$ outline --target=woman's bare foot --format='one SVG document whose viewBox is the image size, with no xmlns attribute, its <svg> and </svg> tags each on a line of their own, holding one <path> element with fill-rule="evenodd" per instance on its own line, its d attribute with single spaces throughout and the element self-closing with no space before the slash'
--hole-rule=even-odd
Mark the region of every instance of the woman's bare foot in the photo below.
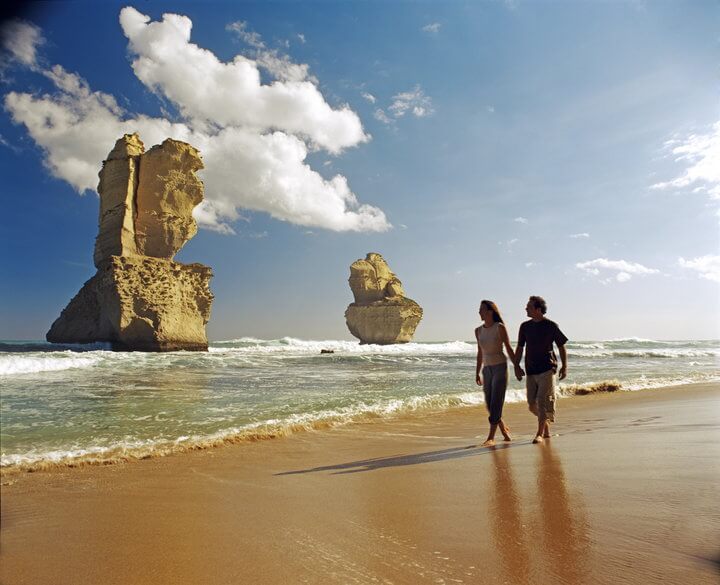
<svg viewBox="0 0 720 585">
<path fill-rule="evenodd" d="M 494 439 L 487 439 L 482 445 L 482 447 L 490 447 L 495 446 L 495 442 Z"/>
<path fill-rule="evenodd" d="M 505 432 L 504 434 L 503 432 L 504 441 L 508 442 L 512 441 L 512 438 L 509 432 Z"/>
<path fill-rule="evenodd" d="M 544 439 L 541 435 L 536 435 L 532 442 L 534 444 L 538 444 L 543 443 Z"/>
</svg>

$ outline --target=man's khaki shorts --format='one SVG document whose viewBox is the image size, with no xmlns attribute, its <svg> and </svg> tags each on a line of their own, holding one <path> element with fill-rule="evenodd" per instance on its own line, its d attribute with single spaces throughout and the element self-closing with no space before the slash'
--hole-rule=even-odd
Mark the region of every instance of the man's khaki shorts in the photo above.
<svg viewBox="0 0 720 585">
<path fill-rule="evenodd" d="M 549 370 L 541 374 L 526 376 L 527 400 L 531 411 L 537 415 L 539 419 L 546 419 L 553 423 L 555 419 L 555 405 L 556 399 L 554 379 L 554 374 L 553 370 Z"/>
</svg>

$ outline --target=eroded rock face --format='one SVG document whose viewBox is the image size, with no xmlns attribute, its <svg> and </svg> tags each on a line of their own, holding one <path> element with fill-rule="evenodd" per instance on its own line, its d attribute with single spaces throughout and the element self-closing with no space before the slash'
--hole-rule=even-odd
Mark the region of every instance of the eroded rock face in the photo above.
<svg viewBox="0 0 720 585">
<path fill-rule="evenodd" d="M 188 144 L 170 139 L 146 152 L 138 134 L 132 134 L 119 139 L 103 165 L 98 188 L 100 199 L 99 230 L 95 246 L 94 261 L 98 271 L 83 287 L 54 323 L 46 336 L 48 341 L 62 343 L 84 343 L 109 340 L 116 349 L 152 351 L 207 350 L 206 327 L 213 297 L 209 287 L 212 270 L 200 264 L 186 265 L 171 261 L 175 255 L 198 230 L 191 211 L 203 198 L 203 185 L 195 172 L 204 167 L 198 151 Z"/>
<path fill-rule="evenodd" d="M 210 268 L 200 264 L 183 264 L 167 260 L 140 256 L 111 256 L 72 300 L 53 324 L 47 335 L 47 341 L 61 343 L 88 343 L 98 341 L 111 341 L 117 349 L 148 351 L 207 350 L 206 326 L 209 320 L 213 296 L 208 286 L 212 273 Z"/>
<path fill-rule="evenodd" d="M 139 255 L 170 259 L 198 232 L 191 210 L 203 200 L 203 184 L 195 173 L 204 167 L 197 149 L 186 143 L 169 139 L 145 152 L 143 144 L 137 133 L 120 138 L 102 166 L 98 191 L 101 199 L 98 234 L 95 247 L 94 259 L 96 268 L 111 255 L 126 256 Z"/>
<path fill-rule="evenodd" d="M 381 255 L 377 253 L 369 253 L 364 260 L 357 260 L 350 267 L 349 283 L 354 296 L 355 302 L 349 305 L 345 313 L 346 323 L 351 333 L 363 343 L 385 344 L 404 343 L 411 341 L 414 332 L 422 317 L 422 308 L 412 299 L 406 298 L 401 282 L 391 270 Z"/>
</svg>

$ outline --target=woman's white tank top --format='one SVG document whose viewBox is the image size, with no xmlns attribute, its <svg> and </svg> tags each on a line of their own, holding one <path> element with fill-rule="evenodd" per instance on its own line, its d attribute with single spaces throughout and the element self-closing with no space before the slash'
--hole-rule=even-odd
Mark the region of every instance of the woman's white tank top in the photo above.
<svg viewBox="0 0 720 585">
<path fill-rule="evenodd" d="M 488 366 L 497 365 L 506 362 L 506 357 L 503 352 L 502 345 L 502 341 L 499 334 L 499 323 L 494 323 L 491 327 L 480 326 L 477 330 L 477 338 L 483 354 L 483 365 Z"/>
</svg>

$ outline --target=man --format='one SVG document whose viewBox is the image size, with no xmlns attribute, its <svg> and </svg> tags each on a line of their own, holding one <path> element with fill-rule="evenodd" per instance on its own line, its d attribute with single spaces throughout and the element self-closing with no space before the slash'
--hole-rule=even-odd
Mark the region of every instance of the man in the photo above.
<svg viewBox="0 0 720 585">
<path fill-rule="evenodd" d="M 515 374 L 519 381 L 526 374 L 527 399 L 529 408 L 538 418 L 538 431 L 532 443 L 541 443 L 550 436 L 550 423 L 555 421 L 555 391 L 554 376 L 557 369 L 557 361 L 553 348 L 553 342 L 557 345 L 561 360 L 559 379 L 565 379 L 567 372 L 567 353 L 564 345 L 568 340 L 556 323 L 546 318 L 547 305 L 544 299 L 538 296 L 530 296 L 525 310 L 530 320 L 522 323 L 519 330 L 516 357 Z M 519 366 L 526 344 L 525 371 Z"/>
</svg>

